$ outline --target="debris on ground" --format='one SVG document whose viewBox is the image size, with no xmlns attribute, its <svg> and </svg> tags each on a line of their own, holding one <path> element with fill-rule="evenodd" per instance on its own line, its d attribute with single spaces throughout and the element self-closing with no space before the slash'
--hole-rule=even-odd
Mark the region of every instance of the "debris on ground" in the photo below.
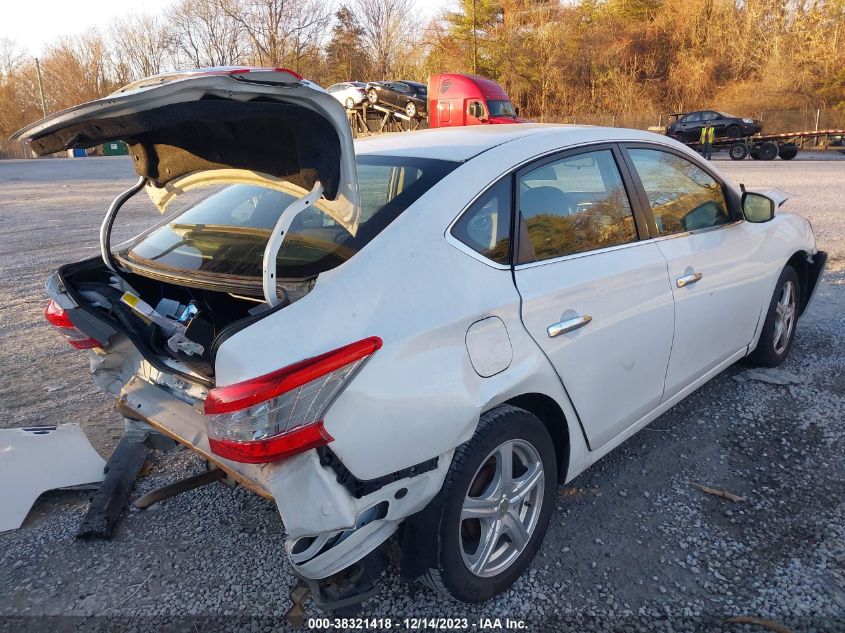
<svg viewBox="0 0 845 633">
<path fill-rule="evenodd" d="M 735 502 L 741 502 L 747 499 L 745 497 L 734 494 L 723 489 L 716 489 L 694 482 L 690 482 L 690 485 L 707 494 L 720 497 Z"/>
<path fill-rule="evenodd" d="M 752 368 L 731 377 L 735 380 L 742 383 L 754 381 L 783 386 L 788 385 L 799 385 L 804 383 L 803 378 L 795 374 L 782 369 L 774 368 Z"/>
<path fill-rule="evenodd" d="M 76 536 L 83 539 L 96 538 L 109 539 L 113 536 L 115 526 L 120 515 L 127 504 L 130 493 L 147 459 L 148 449 L 144 443 L 137 438 L 126 435 L 119 442 L 106 467 L 107 472 L 102 484 L 91 501 L 89 508 L 78 529 Z"/>
</svg>

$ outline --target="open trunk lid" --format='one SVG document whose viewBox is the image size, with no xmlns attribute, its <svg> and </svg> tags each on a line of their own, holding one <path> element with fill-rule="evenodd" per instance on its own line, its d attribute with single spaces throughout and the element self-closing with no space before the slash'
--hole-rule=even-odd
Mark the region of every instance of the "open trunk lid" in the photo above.
<svg viewBox="0 0 845 633">
<path fill-rule="evenodd" d="M 309 192 L 320 182 L 327 213 L 352 234 L 356 234 L 360 213 L 357 175 L 351 132 L 342 105 L 321 88 L 290 71 L 275 69 L 239 68 L 218 68 L 195 71 L 184 71 L 152 77 L 127 86 L 109 96 L 56 113 L 17 132 L 12 139 L 25 141 L 39 156 L 76 147 L 91 147 L 118 139 L 127 142 L 136 172 L 147 181 L 148 188 L 165 189 L 168 184 L 190 174 L 218 169 L 250 171 L 274 179 L 287 180 Z"/>
</svg>

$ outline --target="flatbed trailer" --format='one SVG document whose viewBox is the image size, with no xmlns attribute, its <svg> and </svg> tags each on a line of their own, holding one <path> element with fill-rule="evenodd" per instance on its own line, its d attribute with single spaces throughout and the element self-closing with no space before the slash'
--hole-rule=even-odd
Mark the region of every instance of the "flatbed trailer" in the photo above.
<svg viewBox="0 0 845 633">
<path fill-rule="evenodd" d="M 365 136 L 387 132 L 398 132 L 415 130 L 427 127 L 427 118 L 413 117 L 408 117 L 403 110 L 379 103 L 374 105 L 365 100 L 352 108 L 347 108 L 347 114 L 354 137 Z"/>
<path fill-rule="evenodd" d="M 714 140 L 713 147 L 720 150 L 727 149 L 730 158 L 734 160 L 742 160 L 749 156 L 756 160 L 772 160 L 779 157 L 783 160 L 790 160 L 798 154 L 799 150 L 811 147 L 817 151 L 845 151 L 845 129 L 828 129 L 824 130 L 800 131 L 766 135 L 760 134 L 741 138 L 719 137 Z M 701 143 L 687 143 L 693 147 L 700 150 Z"/>
</svg>

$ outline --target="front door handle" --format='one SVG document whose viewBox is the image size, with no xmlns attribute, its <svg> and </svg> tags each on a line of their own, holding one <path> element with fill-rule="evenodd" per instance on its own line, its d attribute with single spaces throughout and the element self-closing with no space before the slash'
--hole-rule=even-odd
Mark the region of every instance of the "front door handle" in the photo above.
<svg viewBox="0 0 845 633">
<path fill-rule="evenodd" d="M 701 280 L 703 276 L 702 273 L 697 272 L 691 274 L 685 275 L 676 279 L 676 284 L 678 288 L 682 288 L 688 286 L 697 282 Z"/>
<path fill-rule="evenodd" d="M 550 325 L 547 329 L 548 337 L 553 338 L 561 334 L 571 332 L 587 325 L 592 321 L 592 317 L 589 315 L 582 315 Z"/>
</svg>

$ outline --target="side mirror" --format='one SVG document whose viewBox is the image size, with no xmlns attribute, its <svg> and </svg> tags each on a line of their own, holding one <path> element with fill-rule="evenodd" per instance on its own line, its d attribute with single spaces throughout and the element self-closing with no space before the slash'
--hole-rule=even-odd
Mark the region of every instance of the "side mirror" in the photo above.
<svg viewBox="0 0 845 633">
<path fill-rule="evenodd" d="M 751 192 L 744 192 L 742 196 L 742 206 L 745 219 L 750 222 L 759 223 L 766 222 L 772 220 L 775 214 L 775 204 L 773 200 L 763 195 Z"/>
</svg>

